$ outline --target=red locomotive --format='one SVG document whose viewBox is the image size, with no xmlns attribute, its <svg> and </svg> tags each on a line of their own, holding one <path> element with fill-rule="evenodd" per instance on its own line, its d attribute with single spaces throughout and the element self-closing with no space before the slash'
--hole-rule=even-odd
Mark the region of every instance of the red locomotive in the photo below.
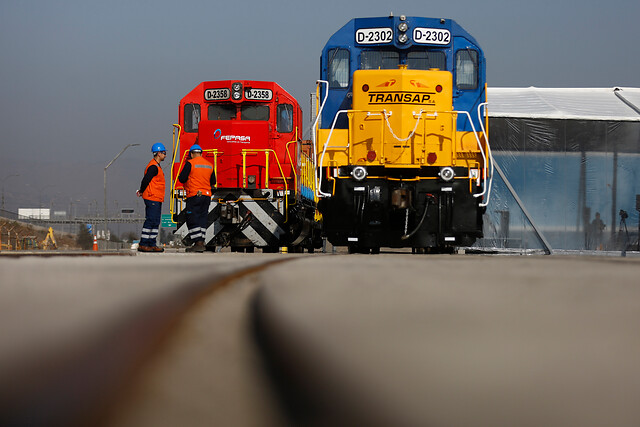
<svg viewBox="0 0 640 427">
<path fill-rule="evenodd" d="M 205 243 L 207 249 L 214 250 L 218 247 L 230 246 L 233 251 L 253 251 L 256 246 L 267 252 L 277 251 L 279 247 L 290 247 L 295 251 L 318 248 L 321 243 L 315 200 L 314 164 L 309 142 L 301 140 L 302 112 L 296 100 L 275 82 L 239 80 L 201 82 L 181 100 L 179 106 L 179 123 L 174 126 L 174 142 L 171 190 L 171 211 L 178 228 L 176 233 L 182 236 L 185 243 L 190 244 L 186 229 L 184 190 L 177 177 L 192 145 L 197 143 L 203 150 L 203 156 L 213 164 L 217 180 L 210 205 Z"/>
</svg>

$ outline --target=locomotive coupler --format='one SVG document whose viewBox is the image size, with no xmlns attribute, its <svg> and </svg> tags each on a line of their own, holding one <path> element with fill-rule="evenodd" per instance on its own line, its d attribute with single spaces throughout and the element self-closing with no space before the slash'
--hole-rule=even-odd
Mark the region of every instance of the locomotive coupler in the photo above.
<svg viewBox="0 0 640 427">
<path fill-rule="evenodd" d="M 400 209 L 409 209 L 412 204 L 412 193 L 410 189 L 402 187 L 403 188 L 397 188 L 392 191 L 391 200 L 391 204 L 393 208 Z"/>
<path fill-rule="evenodd" d="M 220 205 L 220 219 L 221 223 L 226 224 L 235 224 L 239 222 L 239 211 L 238 207 L 227 203 L 225 203 Z"/>
</svg>

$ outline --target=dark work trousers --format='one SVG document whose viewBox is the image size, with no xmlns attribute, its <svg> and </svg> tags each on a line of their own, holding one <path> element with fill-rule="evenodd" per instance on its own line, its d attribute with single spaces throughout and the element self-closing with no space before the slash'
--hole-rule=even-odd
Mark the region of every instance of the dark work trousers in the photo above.
<svg viewBox="0 0 640 427">
<path fill-rule="evenodd" d="M 155 247 L 157 245 L 156 240 L 159 232 L 159 228 L 161 220 L 161 214 L 162 202 L 155 201 L 144 199 L 145 207 L 145 221 L 144 221 L 139 246 Z"/>
<path fill-rule="evenodd" d="M 208 212 L 211 200 L 210 196 L 203 195 L 199 196 L 195 195 L 186 199 L 186 221 L 189 233 L 189 237 L 194 243 L 198 241 L 204 241 L 207 228 L 207 220 Z"/>
</svg>

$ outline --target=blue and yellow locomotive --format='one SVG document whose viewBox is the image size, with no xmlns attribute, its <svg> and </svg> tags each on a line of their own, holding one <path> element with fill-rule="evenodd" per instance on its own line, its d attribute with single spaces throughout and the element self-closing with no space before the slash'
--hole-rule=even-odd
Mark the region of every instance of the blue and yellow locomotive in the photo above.
<svg viewBox="0 0 640 427">
<path fill-rule="evenodd" d="M 350 252 L 378 253 L 381 247 L 411 247 L 415 252 L 450 251 L 457 246 L 469 246 L 482 235 L 482 219 L 490 188 L 490 155 L 487 135 L 485 65 L 484 53 L 473 37 L 452 20 L 420 17 L 391 16 L 353 19 L 332 36 L 323 49 L 321 59 L 321 78 L 318 83 L 318 115 L 314 130 L 314 140 L 318 163 L 318 181 L 319 209 L 322 213 L 324 233 L 332 245 L 349 247 Z"/>
</svg>

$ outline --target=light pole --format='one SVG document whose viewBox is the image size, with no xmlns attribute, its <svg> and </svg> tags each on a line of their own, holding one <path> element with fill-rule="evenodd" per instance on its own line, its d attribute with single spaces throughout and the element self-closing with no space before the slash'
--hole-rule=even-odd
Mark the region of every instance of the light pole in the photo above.
<svg viewBox="0 0 640 427">
<path fill-rule="evenodd" d="M 2 180 L 2 196 L 1 205 L 2 205 L 1 209 L 4 210 L 5 208 L 4 186 L 5 179 L 6 180 L 12 177 L 16 177 L 20 175 L 18 174 L 12 174 L 7 176 Z"/>
<path fill-rule="evenodd" d="M 130 147 L 134 146 L 138 146 L 141 144 L 127 144 L 104 168 L 104 222 L 105 222 L 104 226 L 105 240 L 107 233 L 108 228 L 107 219 L 107 170 L 110 165 L 121 155 Z"/>
<path fill-rule="evenodd" d="M 78 215 L 74 213 L 74 208 L 75 207 L 77 211 L 77 205 L 80 201 L 82 200 L 70 198 L 69 213 L 68 217 L 69 221 L 69 232 L 71 233 L 73 228 L 74 228 L 76 219 Z M 75 201 L 76 205 L 74 206 Z"/>
<path fill-rule="evenodd" d="M 38 218 L 42 220 L 42 196 L 43 192 L 45 189 L 55 187 L 55 184 L 52 184 L 48 185 L 43 186 L 45 187 L 39 188 L 39 199 L 38 214 Z M 48 219 L 51 219 L 51 208 L 49 214 L 50 218 Z M 51 199 L 49 196 L 49 201 L 51 201 Z"/>
</svg>

